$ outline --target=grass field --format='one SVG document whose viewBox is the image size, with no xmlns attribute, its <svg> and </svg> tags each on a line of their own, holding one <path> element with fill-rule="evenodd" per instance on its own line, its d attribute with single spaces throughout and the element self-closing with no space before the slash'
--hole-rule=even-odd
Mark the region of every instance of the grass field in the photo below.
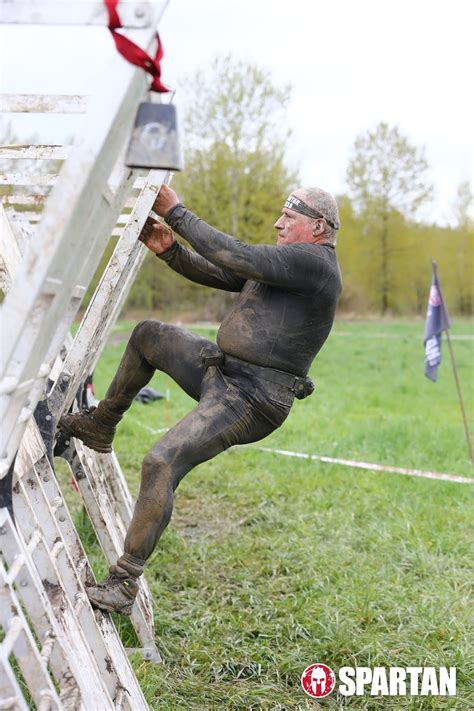
<svg viewBox="0 0 474 711">
<path fill-rule="evenodd" d="M 188 474 L 176 493 L 174 518 L 148 568 L 147 577 L 156 600 L 155 623 L 164 665 L 156 666 L 133 659 L 149 705 L 155 709 L 302 709 L 306 708 L 403 709 L 474 709 L 473 542 L 474 486 L 361 470 L 280 456 L 237 447 Z M 472 476 L 446 344 L 436 385 L 423 376 L 422 323 L 389 322 L 339 322 L 311 371 L 317 388 L 313 397 L 297 403 L 283 427 L 262 443 L 266 446 L 393 465 Z M 343 666 L 457 666 L 457 697 L 340 698 L 336 692 L 318 703 L 307 699 L 298 682 L 304 667 L 321 661 L 336 670 Z M 149 405 L 134 404 L 116 435 L 116 451 L 134 494 L 137 490 L 141 459 L 159 436 L 149 431 L 166 425 L 165 405 L 162 401 Z M 465 320 L 453 328 L 453 336 L 471 335 L 453 342 L 472 424 L 474 394 L 472 325 Z M 95 374 L 96 396 L 102 397 L 126 342 L 119 342 L 106 348 Z M 169 379 L 159 373 L 150 384 L 159 390 L 171 389 L 170 423 L 174 423 L 194 405 Z M 128 623 L 119 622 L 125 642 L 135 643 Z M 106 569 L 98 551 L 94 552 L 98 571 Z M 215 331 L 201 328 L 199 332 L 213 339 Z M 122 322 L 117 332 L 130 326 Z"/>
</svg>

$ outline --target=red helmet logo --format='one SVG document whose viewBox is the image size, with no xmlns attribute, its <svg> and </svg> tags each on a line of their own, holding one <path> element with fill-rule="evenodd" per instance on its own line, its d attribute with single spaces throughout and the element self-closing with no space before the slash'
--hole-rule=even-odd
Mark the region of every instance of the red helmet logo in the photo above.
<svg viewBox="0 0 474 711">
<path fill-rule="evenodd" d="M 304 671 L 301 678 L 302 689 L 309 695 L 314 698 L 321 698 L 327 696 L 333 691 L 335 684 L 335 675 L 331 668 L 324 664 L 315 663 L 309 666 Z"/>
</svg>

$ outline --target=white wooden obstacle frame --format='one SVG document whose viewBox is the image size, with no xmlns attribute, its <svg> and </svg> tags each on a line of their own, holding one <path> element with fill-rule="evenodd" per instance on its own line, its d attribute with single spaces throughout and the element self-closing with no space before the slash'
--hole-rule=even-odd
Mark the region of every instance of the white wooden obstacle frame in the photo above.
<svg viewBox="0 0 474 711">
<path fill-rule="evenodd" d="M 2 436 L 0 451 L 0 709 L 27 709 L 34 703 L 38 709 L 101 709 L 147 709 L 146 702 L 110 616 L 92 609 L 83 586 L 95 579 L 53 468 L 53 437 L 58 419 L 70 407 L 82 382 L 92 370 L 147 250 L 137 240 L 161 184 L 170 178 L 162 171 L 151 171 L 145 177 L 123 165 L 123 155 L 133 120 L 147 83 L 146 75 L 116 55 L 104 69 L 100 89 L 92 96 L 2 96 L 2 111 L 85 113 L 85 124 L 71 146 L 9 146 L 0 148 L 0 159 L 21 164 L 21 160 L 40 160 L 40 168 L 27 174 L 15 169 L 1 176 L 2 184 L 11 186 L 0 207 L 1 253 L 0 269 L 5 297 L 2 307 L 2 360 L 0 374 Z M 123 541 L 132 511 L 132 499 L 115 454 L 101 456 L 72 439 L 61 454 L 69 463 L 89 517 L 109 564 L 123 552 Z M 150 48 L 166 2 L 132 3 L 119 3 L 123 24 L 135 28 L 126 32 L 139 45 Z M 151 597 L 144 580 L 131 618 L 145 659 L 160 661 L 155 639 Z M 7 2 L 3 21 L 31 21 L 33 7 L 35 22 L 66 21 L 55 13 L 61 3 Z M 74 339 L 68 332 L 112 233 L 121 235 Z M 70 2 L 69 22 L 107 24 L 101 2 Z M 43 171 L 47 160 L 64 160 L 58 175 Z M 33 194 L 41 186 L 43 195 Z"/>
</svg>

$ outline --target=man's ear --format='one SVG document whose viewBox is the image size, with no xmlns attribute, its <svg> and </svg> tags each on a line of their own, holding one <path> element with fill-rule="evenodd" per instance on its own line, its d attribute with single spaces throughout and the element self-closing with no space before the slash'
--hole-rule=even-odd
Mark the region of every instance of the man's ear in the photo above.
<svg viewBox="0 0 474 711">
<path fill-rule="evenodd" d="M 314 223 L 312 232 L 314 236 L 317 236 L 321 234 L 324 230 L 324 226 L 322 220 L 316 220 Z"/>
</svg>

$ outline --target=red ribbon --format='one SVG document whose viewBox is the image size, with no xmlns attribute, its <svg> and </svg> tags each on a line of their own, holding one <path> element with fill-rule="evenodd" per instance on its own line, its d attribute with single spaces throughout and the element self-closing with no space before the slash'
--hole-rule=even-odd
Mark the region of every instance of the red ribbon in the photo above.
<svg viewBox="0 0 474 711">
<path fill-rule="evenodd" d="M 128 61 L 133 64 L 142 68 L 153 76 L 153 81 L 149 89 L 163 94 L 171 90 L 161 82 L 161 72 L 160 63 L 163 56 L 163 49 L 158 32 L 156 33 L 157 41 L 157 51 L 154 60 L 146 52 L 133 42 L 116 31 L 122 26 L 117 10 L 118 0 L 104 0 L 109 16 L 109 23 L 108 27 L 112 34 L 118 52 Z"/>
</svg>

